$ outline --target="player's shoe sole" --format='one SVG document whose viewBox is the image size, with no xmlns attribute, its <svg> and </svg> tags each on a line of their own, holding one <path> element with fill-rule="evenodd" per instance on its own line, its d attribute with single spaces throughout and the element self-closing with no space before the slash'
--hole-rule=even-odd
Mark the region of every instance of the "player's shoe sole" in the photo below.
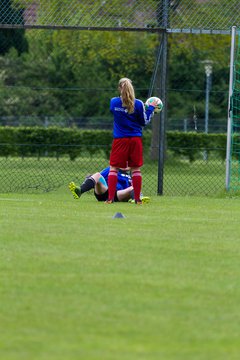
<svg viewBox="0 0 240 360">
<path fill-rule="evenodd" d="M 75 199 L 79 199 L 81 195 L 81 191 L 79 187 L 76 186 L 74 182 L 70 182 L 68 186 L 68 187 L 72 194 Z"/>
<path fill-rule="evenodd" d="M 150 197 L 145 197 L 147 196 L 141 198 L 141 202 L 139 203 L 145 204 L 150 202 Z M 134 204 L 135 204 L 135 200 L 133 199 L 131 199 L 127 202 Z"/>
</svg>

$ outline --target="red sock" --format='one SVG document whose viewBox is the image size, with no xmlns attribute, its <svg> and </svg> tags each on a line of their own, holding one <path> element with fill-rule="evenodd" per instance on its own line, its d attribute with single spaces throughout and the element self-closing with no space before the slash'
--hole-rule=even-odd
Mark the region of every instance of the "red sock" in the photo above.
<svg viewBox="0 0 240 360">
<path fill-rule="evenodd" d="M 117 177 L 118 171 L 114 170 L 110 170 L 109 172 L 108 179 L 108 200 L 114 200 L 116 190 L 117 182 Z"/>
<path fill-rule="evenodd" d="M 132 172 L 132 183 L 134 190 L 134 197 L 135 201 L 139 201 L 140 199 L 141 190 L 142 184 L 142 177 L 140 169 Z"/>
</svg>

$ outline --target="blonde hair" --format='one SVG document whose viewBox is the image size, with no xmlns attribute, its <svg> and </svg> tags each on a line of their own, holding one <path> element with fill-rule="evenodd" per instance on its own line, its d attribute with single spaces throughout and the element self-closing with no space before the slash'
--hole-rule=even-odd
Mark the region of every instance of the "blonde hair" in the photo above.
<svg viewBox="0 0 240 360">
<path fill-rule="evenodd" d="M 134 112 L 135 96 L 135 92 L 131 80 L 127 78 L 121 78 L 119 81 L 119 88 L 118 86 L 121 95 L 122 101 L 123 106 L 127 108 L 129 114 Z"/>
</svg>

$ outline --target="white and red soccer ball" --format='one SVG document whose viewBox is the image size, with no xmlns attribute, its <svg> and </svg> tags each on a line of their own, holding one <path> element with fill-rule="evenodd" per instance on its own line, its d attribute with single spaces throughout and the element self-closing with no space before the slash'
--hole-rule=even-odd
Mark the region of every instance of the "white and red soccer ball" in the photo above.
<svg viewBox="0 0 240 360">
<path fill-rule="evenodd" d="M 148 98 L 145 104 L 145 106 L 147 109 L 149 105 L 152 105 L 152 103 L 157 103 L 157 106 L 155 108 L 154 113 L 160 113 L 163 107 L 163 104 L 160 98 L 156 97 L 151 97 L 149 98 Z"/>
</svg>

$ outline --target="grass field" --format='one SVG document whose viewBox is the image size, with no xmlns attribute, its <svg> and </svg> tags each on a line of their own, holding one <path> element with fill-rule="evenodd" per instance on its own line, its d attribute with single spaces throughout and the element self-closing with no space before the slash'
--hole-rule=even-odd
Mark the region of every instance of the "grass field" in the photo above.
<svg viewBox="0 0 240 360">
<path fill-rule="evenodd" d="M 64 188 L 56 192 L 38 195 L 0 194 L 0 243 L 1 295 L 0 299 L 1 317 L 0 358 L 4 360 L 86 360 L 137 360 L 141 359 L 186 360 L 231 360 L 239 358 L 240 316 L 239 258 L 240 254 L 240 198 L 160 197 L 152 197 L 151 203 L 144 206 L 137 206 L 125 203 L 109 205 L 97 203 L 92 195 L 87 194 L 79 200 L 74 200 Z M 121 212 L 126 218 L 113 219 L 115 212 Z"/>
</svg>

